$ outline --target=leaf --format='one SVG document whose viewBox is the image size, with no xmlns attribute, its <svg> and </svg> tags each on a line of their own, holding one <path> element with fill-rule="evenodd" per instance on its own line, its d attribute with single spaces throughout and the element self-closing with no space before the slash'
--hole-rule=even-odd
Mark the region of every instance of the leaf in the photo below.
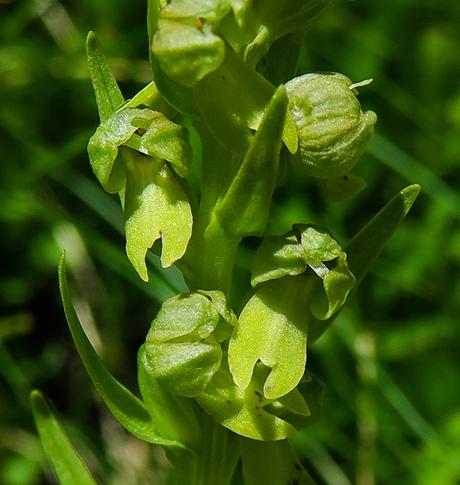
<svg viewBox="0 0 460 485">
<path fill-rule="evenodd" d="M 420 191 L 420 185 L 414 184 L 405 188 L 395 195 L 391 201 L 358 232 L 347 245 L 346 250 L 348 257 L 348 263 L 359 284 L 382 249 L 388 240 L 408 213 Z"/>
<path fill-rule="evenodd" d="M 91 80 L 95 94 L 100 120 L 103 121 L 113 114 L 124 101 L 123 97 L 116 80 L 108 65 L 104 56 L 100 50 L 95 33 L 91 31 L 88 34 L 86 44 L 88 68 Z"/>
<path fill-rule="evenodd" d="M 216 209 L 218 218 L 229 235 L 237 239 L 251 235 L 260 236 L 264 232 L 267 222 L 272 195 L 277 181 L 279 168 L 279 154 L 281 147 L 281 140 L 287 108 L 287 98 L 284 88 L 280 86 L 273 96 L 264 114 L 257 132 L 253 139 L 241 165 L 227 192 Z"/>
<path fill-rule="evenodd" d="M 95 485 L 96 483 L 88 469 L 72 445 L 63 429 L 52 412 L 41 392 L 37 390 L 33 390 L 30 396 L 32 409 L 35 422 L 43 448 L 55 471 L 61 485 Z"/>
<path fill-rule="evenodd" d="M 148 275 L 145 260 L 147 250 L 152 247 L 155 241 L 161 237 L 162 242 L 161 263 L 163 267 L 169 267 L 184 255 L 192 232 L 193 219 L 190 205 L 182 189 L 164 162 L 135 153 L 127 162 L 127 178 L 125 196 L 125 219 L 126 251 L 129 259 L 136 270 L 144 281 L 148 281 Z"/>
<path fill-rule="evenodd" d="M 71 302 L 65 270 L 65 258 L 63 252 L 59 266 L 59 285 L 66 318 L 76 347 L 88 373 L 99 394 L 119 423 L 135 436 L 140 439 L 151 443 L 171 447 L 183 447 L 182 443 L 164 438 L 158 434 L 155 425 L 144 404 L 109 373 L 99 358 L 83 330 Z"/>
<path fill-rule="evenodd" d="M 264 385 L 263 392 L 266 399 L 277 399 L 287 394 L 297 386 L 305 371 L 307 343 L 309 296 L 313 280 L 310 276 L 298 276 L 279 279 L 263 284 L 247 303 L 239 317 L 237 326 L 231 337 L 228 354 L 229 369 L 237 386 L 242 389 L 246 389 L 250 383 L 255 365 L 259 361 L 272 369 Z"/>
<path fill-rule="evenodd" d="M 349 267 L 356 279 L 355 290 L 366 274 L 374 261 L 388 240 L 408 213 L 420 191 L 420 186 L 415 184 L 407 187 L 402 190 L 397 194 L 367 223 L 352 239 L 348 244 L 346 248 L 347 258 Z M 311 323 L 310 338 L 310 344 L 317 340 L 326 330 L 332 323 L 335 315 L 323 322 L 313 319 Z"/>
</svg>

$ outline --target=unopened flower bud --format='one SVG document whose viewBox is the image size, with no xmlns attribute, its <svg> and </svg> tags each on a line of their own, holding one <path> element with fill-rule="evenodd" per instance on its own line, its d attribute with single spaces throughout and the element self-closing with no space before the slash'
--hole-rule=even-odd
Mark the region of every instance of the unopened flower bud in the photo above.
<svg viewBox="0 0 460 485">
<path fill-rule="evenodd" d="M 371 111 L 363 112 L 356 96 L 356 88 L 364 83 L 353 84 L 346 76 L 337 73 L 325 74 L 311 73 L 294 78 L 285 85 L 288 93 L 290 111 L 296 125 L 299 142 L 299 148 L 293 157 L 294 161 L 305 167 L 310 175 L 323 178 L 343 175 L 351 170 L 364 152 L 373 132 L 373 127 L 377 119 L 376 114 Z"/>
</svg>

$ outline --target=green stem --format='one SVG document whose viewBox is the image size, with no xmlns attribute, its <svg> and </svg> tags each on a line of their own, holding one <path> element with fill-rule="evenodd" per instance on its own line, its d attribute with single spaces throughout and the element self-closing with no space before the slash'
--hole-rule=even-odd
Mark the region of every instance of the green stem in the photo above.
<svg viewBox="0 0 460 485">
<path fill-rule="evenodd" d="M 187 264 L 190 268 L 188 275 L 188 282 L 191 289 L 222 290 L 228 297 L 230 290 L 236 250 L 240 241 L 231 237 L 227 234 L 219 220 L 215 210 L 222 198 L 225 194 L 242 160 L 226 150 L 209 132 L 205 126 L 197 124 L 196 128 L 200 135 L 202 144 L 202 151 L 201 184 L 202 190 L 199 209 L 196 219 L 193 236 L 190 242 Z"/>
<path fill-rule="evenodd" d="M 196 247 L 195 258 L 196 258 L 193 279 L 192 287 L 207 290 L 213 290 L 217 289 L 222 291 L 228 296 L 230 292 L 235 256 L 239 240 L 229 239 L 217 221 L 213 220 L 205 227 L 200 227 L 195 240 Z"/>
<path fill-rule="evenodd" d="M 202 425 L 203 435 L 200 447 L 200 452 L 197 472 L 196 485 L 228 485 L 231 481 L 235 468 L 240 456 L 240 449 L 238 437 L 220 425 L 212 418 L 203 413 Z"/>
</svg>

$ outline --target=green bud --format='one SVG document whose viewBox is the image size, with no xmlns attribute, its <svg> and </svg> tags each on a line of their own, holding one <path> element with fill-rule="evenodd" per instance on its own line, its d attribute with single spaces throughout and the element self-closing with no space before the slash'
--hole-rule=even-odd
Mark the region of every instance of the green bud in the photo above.
<svg viewBox="0 0 460 485">
<path fill-rule="evenodd" d="M 220 367 L 222 359 L 221 343 L 229 338 L 233 327 L 236 322 L 236 317 L 227 305 L 224 294 L 218 291 L 200 292 L 179 295 L 166 301 L 161 308 L 152 324 L 146 339 L 146 371 L 161 384 L 164 389 L 174 394 L 190 397 L 194 397 L 198 395 L 204 390 Z"/>
<path fill-rule="evenodd" d="M 325 74 L 312 73 L 294 78 L 285 85 L 288 93 L 290 112 L 297 127 L 299 142 L 299 149 L 293 157 L 294 161 L 307 169 L 310 175 L 323 178 L 340 176 L 350 171 L 355 165 L 365 150 L 373 132 L 373 127 L 377 119 L 376 114 L 371 111 L 363 112 L 356 96 L 356 86 L 345 76 L 337 73 Z"/>
</svg>

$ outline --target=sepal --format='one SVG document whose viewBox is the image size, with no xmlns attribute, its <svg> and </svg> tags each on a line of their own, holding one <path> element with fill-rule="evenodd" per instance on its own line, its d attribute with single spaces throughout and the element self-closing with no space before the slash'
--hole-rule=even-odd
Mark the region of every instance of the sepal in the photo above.
<svg viewBox="0 0 460 485">
<path fill-rule="evenodd" d="M 355 86 L 346 76 L 336 73 L 326 74 L 310 73 L 294 78 L 285 84 L 288 94 L 290 111 L 296 125 L 299 143 L 299 148 L 293 157 L 293 162 L 304 168 L 307 173 L 315 177 L 326 178 L 344 175 L 354 167 L 365 150 L 373 132 L 373 128 L 377 118 L 374 112 L 370 111 L 363 112 L 357 98 Z"/>
<path fill-rule="evenodd" d="M 208 292 L 201 291 L 192 293 L 179 295 L 166 301 L 161 308 L 152 324 L 146 339 L 146 371 L 162 385 L 164 389 L 174 394 L 190 397 L 195 397 L 204 390 L 220 367 L 222 358 L 221 343 L 229 338 L 236 318 L 227 305 L 223 293 L 216 291 Z"/>
</svg>

